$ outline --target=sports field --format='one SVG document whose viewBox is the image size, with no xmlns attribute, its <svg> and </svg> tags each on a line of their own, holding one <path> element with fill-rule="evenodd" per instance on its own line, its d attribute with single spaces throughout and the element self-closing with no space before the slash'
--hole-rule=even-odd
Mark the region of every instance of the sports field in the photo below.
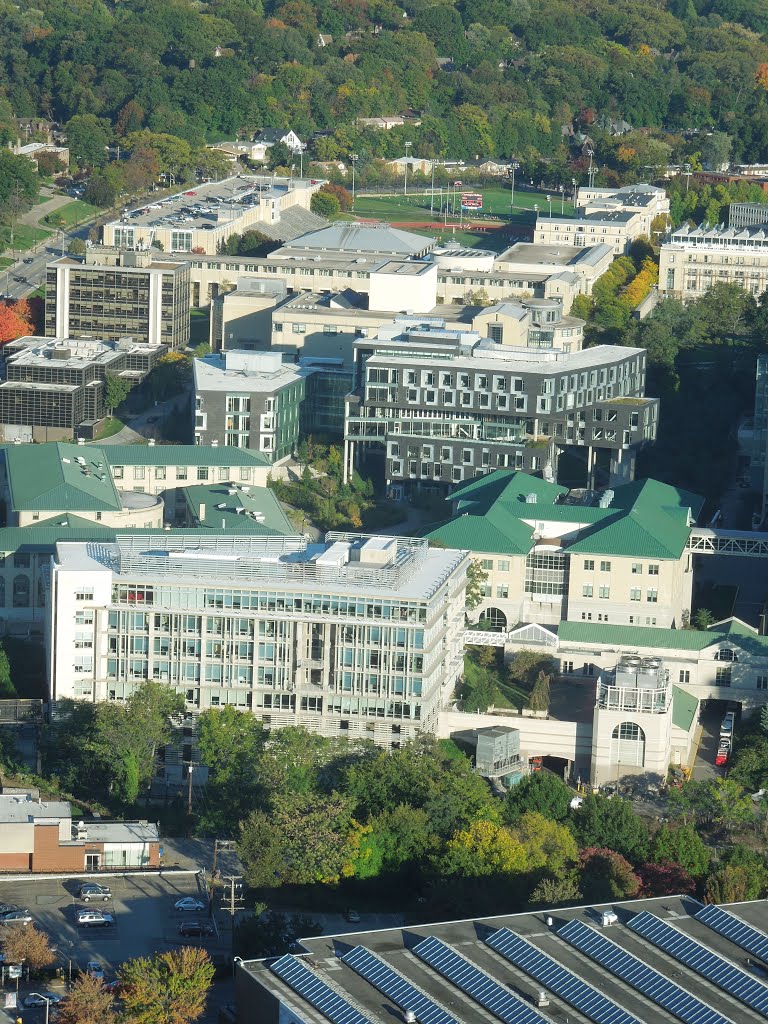
<svg viewBox="0 0 768 1024">
<path fill-rule="evenodd" d="M 362 220 L 379 220 L 420 233 L 436 236 L 442 241 L 454 240 L 463 246 L 488 248 L 500 251 L 517 238 L 530 236 L 530 230 L 535 221 L 535 205 L 545 215 L 549 210 L 546 193 L 515 190 L 513 206 L 511 189 L 495 185 L 486 188 L 470 186 L 460 189 L 445 189 L 442 194 L 427 195 L 421 194 L 375 196 L 357 195 L 353 210 L 355 217 Z M 479 192 L 483 198 L 482 210 L 459 213 L 461 191 Z M 558 215 L 561 210 L 569 216 L 574 211 L 570 202 L 552 194 L 552 211 Z"/>
</svg>

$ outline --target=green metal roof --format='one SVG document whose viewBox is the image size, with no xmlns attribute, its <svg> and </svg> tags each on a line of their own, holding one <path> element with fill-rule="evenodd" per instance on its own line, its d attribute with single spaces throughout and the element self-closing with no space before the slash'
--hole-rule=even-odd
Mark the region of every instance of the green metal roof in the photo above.
<svg viewBox="0 0 768 1024">
<path fill-rule="evenodd" d="M 287 517 L 280 503 L 271 490 L 261 487 L 249 487 L 246 492 L 241 486 L 221 484 L 196 485 L 183 489 L 189 511 L 202 529 L 223 529 L 227 532 L 235 532 L 265 535 L 288 535 L 296 532 Z M 257 521 L 249 512 L 263 517 L 263 521 Z M 201 506 L 204 506 L 204 514 L 201 520 Z"/>
<path fill-rule="evenodd" d="M 530 528 L 520 529 L 521 521 L 574 524 L 575 529 L 563 535 L 563 547 L 570 552 L 665 560 L 681 558 L 689 537 L 690 527 L 701 508 L 704 499 L 689 492 L 649 479 L 616 486 L 607 506 L 565 503 L 561 500 L 567 489 L 521 472 L 499 470 L 459 486 L 450 496 L 459 517 L 470 518 L 461 528 L 447 531 L 445 523 L 433 528 L 433 534 L 444 542 L 484 552 L 527 553 L 534 544 Z M 483 529 L 481 522 L 485 518 L 495 529 Z"/>
<path fill-rule="evenodd" d="M 269 466 L 270 462 L 262 453 L 228 446 L 168 445 L 138 445 L 105 445 L 101 450 L 110 466 L 121 465 L 156 465 L 160 466 L 177 465 L 194 465 L 223 467 L 242 466 Z"/>
<path fill-rule="evenodd" d="M 623 646 L 637 648 L 649 648 L 678 649 L 695 651 L 704 649 L 722 640 L 722 635 L 707 631 L 611 624 L 584 622 L 561 621 L 558 630 L 559 642 L 598 644 L 609 646 Z"/>
<path fill-rule="evenodd" d="M 41 445 L 29 444 L 5 446 L 5 461 L 13 509 L 25 511 L 37 510 L 64 511 L 70 509 L 80 511 L 119 510 L 122 506 L 101 448 L 56 442 Z M 76 459 L 86 460 L 84 467 Z"/>
<path fill-rule="evenodd" d="M 497 554 L 526 555 L 532 546 L 532 528 L 519 520 L 509 517 L 502 527 L 496 526 L 490 517 L 465 514 L 455 519 L 446 521 L 430 528 L 422 535 L 431 540 L 437 540 L 451 548 L 467 549 L 478 552 Z"/>
<path fill-rule="evenodd" d="M 458 511 L 467 511 L 484 512 L 500 499 L 514 505 L 526 505 L 527 495 L 536 494 L 536 505 L 551 506 L 560 495 L 567 493 L 568 489 L 522 472 L 506 470 L 497 470 L 462 485 L 451 493 L 449 500 L 457 503 Z"/>
<path fill-rule="evenodd" d="M 698 711 L 699 699 L 677 686 L 673 686 L 673 694 L 672 719 L 673 725 L 687 732 L 689 732 Z"/>
</svg>

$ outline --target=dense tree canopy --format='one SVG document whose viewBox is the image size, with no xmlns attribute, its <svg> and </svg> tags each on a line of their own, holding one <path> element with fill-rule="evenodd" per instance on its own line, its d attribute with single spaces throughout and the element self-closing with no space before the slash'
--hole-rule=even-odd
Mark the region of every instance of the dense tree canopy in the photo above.
<svg viewBox="0 0 768 1024">
<path fill-rule="evenodd" d="M 590 134 L 600 166 L 635 175 L 670 161 L 717 164 L 725 158 L 768 159 L 768 46 L 761 36 L 768 20 L 759 2 L 650 0 L 513 0 L 410 0 L 402 7 L 389 0 L 348 4 L 333 0 L 299 3 L 288 0 L 214 0 L 202 6 L 187 0 L 129 0 L 116 6 L 97 0 L 65 7 L 57 0 L 43 0 L 35 6 L 6 4 L 0 10 L 5 59 L 0 67 L 0 121 L 8 132 L 10 116 L 48 115 L 69 126 L 75 161 L 98 167 L 105 159 L 104 145 L 143 132 L 174 135 L 195 150 L 208 138 L 271 127 L 293 127 L 302 139 L 325 130 L 316 155 L 330 161 L 357 151 L 362 169 L 373 156 L 403 155 L 405 141 L 413 141 L 425 156 L 517 156 L 526 170 L 542 157 L 569 182 L 561 125 L 572 125 Z M 423 123 L 381 132 L 360 128 L 357 118 L 396 113 L 408 108 L 422 111 Z M 611 125 L 623 119 L 639 131 L 616 135 Z M 316 46 L 318 31 L 334 36 L 329 46 Z M 697 137 L 681 133 L 714 126 L 714 133 Z"/>
</svg>

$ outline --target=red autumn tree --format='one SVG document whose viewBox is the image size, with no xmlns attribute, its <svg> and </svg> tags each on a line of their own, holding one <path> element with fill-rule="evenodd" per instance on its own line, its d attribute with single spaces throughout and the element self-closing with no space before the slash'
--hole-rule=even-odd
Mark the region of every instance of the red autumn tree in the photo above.
<svg viewBox="0 0 768 1024">
<path fill-rule="evenodd" d="M 0 302 L 0 345 L 26 335 L 35 334 L 32 319 L 32 314 L 28 303 L 24 299 L 17 302 L 7 301 Z"/>
</svg>

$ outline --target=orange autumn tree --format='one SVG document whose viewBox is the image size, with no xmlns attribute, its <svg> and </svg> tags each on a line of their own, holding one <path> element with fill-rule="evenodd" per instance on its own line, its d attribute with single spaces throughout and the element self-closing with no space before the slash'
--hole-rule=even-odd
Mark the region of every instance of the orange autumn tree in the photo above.
<svg viewBox="0 0 768 1024">
<path fill-rule="evenodd" d="M 26 299 L 15 301 L 0 301 L 0 345 L 26 335 L 35 334 L 32 311 Z"/>
</svg>

